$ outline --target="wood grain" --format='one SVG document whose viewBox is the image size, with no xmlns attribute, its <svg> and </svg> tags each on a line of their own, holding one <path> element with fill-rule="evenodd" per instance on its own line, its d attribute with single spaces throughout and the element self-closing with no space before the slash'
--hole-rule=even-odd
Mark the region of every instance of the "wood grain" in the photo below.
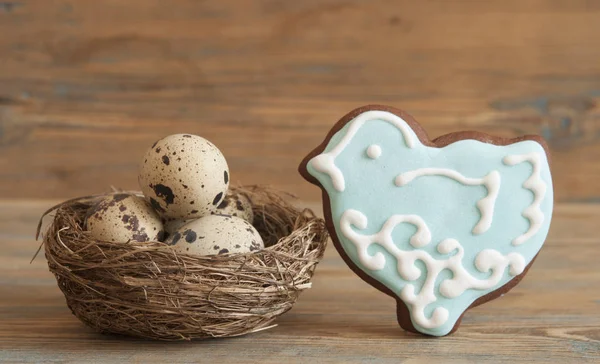
<svg viewBox="0 0 600 364">
<path fill-rule="evenodd" d="M 104 363 L 119 362 L 142 363 L 232 362 L 289 363 L 301 362 L 336 363 L 487 363 L 510 362 L 545 363 L 596 363 L 600 361 L 600 292 L 597 288 L 600 276 L 597 266 L 600 244 L 597 234 L 597 223 L 600 219 L 600 207 L 592 204 L 561 204 L 556 208 L 549 238 L 537 261 L 522 283 L 504 297 L 469 311 L 458 332 L 448 337 L 433 339 L 406 333 L 397 326 L 395 318 L 395 302 L 363 282 L 350 271 L 333 249 L 329 249 L 324 260 L 317 269 L 313 287 L 301 296 L 294 309 L 280 318 L 277 328 L 240 338 L 181 343 L 160 343 L 97 334 L 78 321 L 69 311 L 52 275 L 48 272 L 45 260 L 41 257 L 28 264 L 38 244 L 33 241 L 33 229 L 38 216 L 55 201 L 0 200 L 0 245 L 3 249 L 0 259 L 0 363 Z"/>
<path fill-rule="evenodd" d="M 361 1 L 357 0 L 255 1 L 180 0 L 170 1 L 17 0 L 0 2 L 0 120 L 0 198 L 63 198 L 105 191 L 112 185 L 128 189 L 136 187 L 137 165 L 146 148 L 161 136 L 178 132 L 198 133 L 218 144 L 230 162 L 233 182 L 269 184 L 294 192 L 306 199 L 317 199 L 317 189 L 303 182 L 295 170 L 301 158 L 322 140 L 330 126 L 349 110 L 366 103 L 382 103 L 406 109 L 434 136 L 467 128 L 509 137 L 534 132 L 547 138 L 551 147 L 557 200 L 564 202 L 600 202 L 600 172 L 597 161 L 600 156 L 600 112 L 596 104 L 600 96 L 600 46 L 600 3 L 582 0 L 432 1 Z"/>
</svg>

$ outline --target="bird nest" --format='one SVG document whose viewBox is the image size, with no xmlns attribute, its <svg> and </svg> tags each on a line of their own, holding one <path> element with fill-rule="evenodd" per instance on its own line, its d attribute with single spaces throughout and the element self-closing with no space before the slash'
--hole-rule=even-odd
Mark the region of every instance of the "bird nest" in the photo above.
<svg viewBox="0 0 600 364">
<path fill-rule="evenodd" d="M 291 309 L 302 291 L 311 287 L 311 277 L 324 252 L 328 237 L 325 223 L 311 211 L 297 209 L 282 195 L 266 188 L 253 186 L 233 189 L 233 193 L 243 193 L 251 200 L 255 215 L 253 224 L 265 241 L 265 249 L 247 254 L 233 254 L 213 256 L 194 256 L 177 253 L 169 246 L 160 242 L 144 242 L 114 243 L 95 240 L 84 230 L 84 219 L 89 208 L 104 195 L 79 198 L 67 201 L 49 210 L 44 215 L 53 212 L 55 217 L 42 238 L 49 269 L 55 276 L 73 314 L 86 324 L 101 332 L 164 340 L 187 340 L 201 338 L 238 336 L 274 327 L 273 322 L 276 318 Z"/>
</svg>

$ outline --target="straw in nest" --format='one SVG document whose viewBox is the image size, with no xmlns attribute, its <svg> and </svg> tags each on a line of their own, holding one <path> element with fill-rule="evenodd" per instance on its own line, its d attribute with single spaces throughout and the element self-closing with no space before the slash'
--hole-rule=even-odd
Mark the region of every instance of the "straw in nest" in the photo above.
<svg viewBox="0 0 600 364">
<path fill-rule="evenodd" d="M 197 338 L 237 336 L 270 328 L 275 318 L 291 309 L 302 291 L 311 287 L 311 277 L 324 252 L 328 236 L 324 221 L 308 210 L 300 211 L 278 194 L 263 187 L 234 188 L 234 193 L 244 193 L 251 199 L 255 215 L 254 225 L 264 239 L 266 248 L 255 253 L 204 257 L 178 254 L 165 244 L 158 242 L 111 243 L 93 240 L 84 230 L 83 223 L 87 211 L 101 196 L 85 197 L 67 201 L 48 211 L 56 214 L 43 239 L 44 248 L 50 271 L 54 274 L 73 314 L 86 324 L 104 333 L 114 333 L 161 340 L 187 340 Z"/>
</svg>

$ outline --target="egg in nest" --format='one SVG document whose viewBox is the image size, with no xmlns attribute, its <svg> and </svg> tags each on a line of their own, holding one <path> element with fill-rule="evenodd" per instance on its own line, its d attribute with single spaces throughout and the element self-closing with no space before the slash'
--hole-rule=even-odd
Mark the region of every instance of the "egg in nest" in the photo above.
<svg viewBox="0 0 600 364">
<path fill-rule="evenodd" d="M 250 200 L 246 195 L 242 194 L 238 194 L 229 192 L 220 204 L 214 208 L 211 212 L 211 214 L 215 215 L 219 214 L 224 215 L 229 215 L 241 218 L 251 223 L 253 222 L 254 216 L 252 208 L 252 204 Z"/>
<path fill-rule="evenodd" d="M 182 226 L 191 222 L 198 219 L 172 219 L 168 220 L 164 220 L 163 222 L 164 228 L 167 234 L 171 235 L 181 228 Z"/>
<path fill-rule="evenodd" d="M 86 228 L 95 239 L 112 242 L 123 242 L 134 241 L 138 242 L 155 241 L 162 241 L 165 234 L 160 216 L 156 212 L 144 198 L 130 194 L 115 194 L 105 197 L 93 206 L 88 212 L 86 220 Z"/>
<path fill-rule="evenodd" d="M 142 191 L 154 209 L 167 220 L 178 219 L 187 220 L 209 215 L 213 209 L 223 201 L 229 185 L 229 171 L 227 163 L 223 155 L 217 147 L 207 140 L 199 136 L 188 134 L 174 134 L 157 141 L 146 153 L 141 164 L 138 180 Z"/>
<path fill-rule="evenodd" d="M 180 253 L 187 254 L 204 256 L 209 255 L 219 255 L 233 253 L 248 253 L 258 251 L 264 248 L 264 243 L 258 231 L 248 222 L 240 218 L 228 215 L 210 215 L 193 221 L 183 226 L 166 240 L 167 244 L 173 246 L 174 250 Z"/>
<path fill-rule="evenodd" d="M 241 218 L 252 224 L 254 217 L 251 200 L 244 194 L 237 194 L 230 191 L 218 206 L 214 206 L 211 210 L 211 215 L 229 215 Z M 165 219 L 164 224 L 165 231 L 170 235 L 177 231 L 184 225 L 196 219 L 195 217 L 191 219 Z"/>
</svg>

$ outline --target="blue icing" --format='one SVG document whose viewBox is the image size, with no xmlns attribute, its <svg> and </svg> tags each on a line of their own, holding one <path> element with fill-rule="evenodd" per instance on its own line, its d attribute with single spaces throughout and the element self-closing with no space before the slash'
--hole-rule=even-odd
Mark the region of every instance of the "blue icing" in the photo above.
<svg viewBox="0 0 600 364">
<path fill-rule="evenodd" d="M 441 254 L 436 249 L 439 242 L 448 238 L 456 239 L 464 248 L 462 263 L 467 272 L 477 279 L 487 279 L 491 273 L 479 271 L 475 266 L 475 258 L 483 249 L 493 249 L 503 254 L 519 253 L 528 265 L 544 243 L 550 224 L 553 200 L 552 182 L 545 152 L 541 145 L 533 141 L 525 141 L 506 146 L 498 146 L 473 140 L 463 140 L 439 149 L 422 145 L 412 130 L 408 130 L 415 144 L 412 149 L 408 147 L 400 129 L 386 121 L 376 119 L 365 122 L 341 153 L 335 157 L 335 164 L 343 174 L 345 186 L 342 192 L 335 189 L 330 175 L 316 170 L 310 162 L 307 166 L 308 172 L 316 178 L 327 192 L 331 205 L 331 217 L 342 247 L 353 262 L 363 271 L 392 290 L 398 296 L 407 283 L 414 284 L 417 295 L 428 276 L 423 273 L 417 280 L 407 281 L 397 271 L 397 260 L 385 249 L 377 244 L 370 245 L 367 251 L 371 256 L 380 251 L 385 257 L 385 266 L 380 270 L 370 270 L 360 262 L 355 244 L 340 232 L 340 220 L 344 212 L 350 209 L 361 211 L 368 219 L 367 227 L 363 230 L 353 227 L 354 231 L 364 235 L 376 234 L 391 215 L 418 215 L 424 220 L 432 235 L 431 243 L 420 248 L 436 259 L 446 259 L 455 253 Z M 468 186 L 446 176 L 422 176 L 399 188 L 393 183 L 398 174 L 425 167 L 451 169 L 466 177 L 481 178 L 496 170 L 500 173 L 501 182 L 493 213 L 492 224 L 486 232 L 476 235 L 471 231 L 482 217 L 476 203 L 489 194 L 484 185 Z M 514 277 L 506 267 L 499 283 L 488 289 L 468 289 L 456 298 L 448 298 L 438 292 L 440 283 L 453 277 L 453 273 L 446 269 L 437 276 L 434 290 L 437 300 L 424 308 L 425 317 L 429 318 L 437 306 L 448 309 L 448 319 L 438 327 L 427 328 L 420 325 L 411 317 L 416 330 L 433 335 L 445 335 L 451 330 L 465 309 L 478 298 L 504 285 Z M 533 165 L 528 162 L 512 165 L 502 163 L 505 156 L 528 154 L 533 152 L 540 153 L 541 177 L 547 188 L 540 206 L 544 219 L 540 229 L 522 245 L 514 246 L 512 241 L 530 229 L 530 221 L 521 213 L 534 202 L 534 193 L 522 185 L 533 173 Z M 394 228 L 392 235 L 394 244 L 401 250 L 415 250 L 408 241 L 416 231 L 416 226 L 402 222 Z M 331 152 L 348 132 L 352 120 L 331 138 L 324 152 Z M 371 144 L 381 146 L 381 155 L 375 159 L 370 158 L 366 151 Z M 415 263 L 425 274 L 426 268 L 422 261 Z"/>
</svg>

